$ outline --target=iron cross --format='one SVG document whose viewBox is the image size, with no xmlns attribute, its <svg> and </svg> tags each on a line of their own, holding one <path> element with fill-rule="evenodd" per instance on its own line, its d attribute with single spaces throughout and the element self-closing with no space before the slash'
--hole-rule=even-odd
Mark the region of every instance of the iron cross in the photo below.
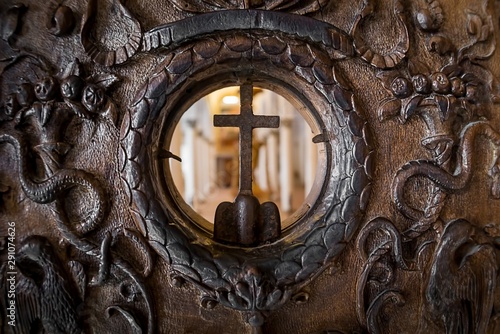
<svg viewBox="0 0 500 334">
<path fill-rule="evenodd" d="M 239 192 L 243 194 L 252 194 L 252 130 L 255 128 L 278 128 L 280 120 L 278 116 L 272 116 L 254 115 L 252 110 L 253 90 L 253 86 L 250 82 L 240 86 L 240 114 L 236 115 L 214 115 L 214 127 L 236 127 L 240 128 L 239 139 L 240 154 L 239 157 L 240 183 Z"/>
</svg>

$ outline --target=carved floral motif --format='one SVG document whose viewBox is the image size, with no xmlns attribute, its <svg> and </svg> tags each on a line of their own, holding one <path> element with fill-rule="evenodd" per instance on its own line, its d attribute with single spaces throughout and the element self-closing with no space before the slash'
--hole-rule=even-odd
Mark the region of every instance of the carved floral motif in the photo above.
<svg viewBox="0 0 500 334">
<path fill-rule="evenodd" d="M 467 11 L 467 33 L 471 41 L 459 48 L 448 38 L 438 32 L 444 21 L 444 13 L 438 1 L 426 0 L 416 15 L 417 28 L 432 35 L 426 39 L 428 51 L 438 56 L 441 62 L 427 63 L 412 59 L 407 60 L 407 66 L 388 71 L 380 71 L 377 76 L 390 96 L 381 102 L 377 112 L 381 122 L 393 118 L 404 124 L 412 116 L 420 116 L 427 127 L 427 135 L 421 143 L 432 154 L 432 160 L 411 160 L 397 171 L 392 184 L 392 195 L 395 206 L 406 219 L 393 222 L 383 217 L 375 218 L 363 228 L 358 237 L 358 250 L 365 266 L 358 281 L 358 319 L 371 332 L 381 332 L 377 320 L 379 311 L 391 300 L 402 307 L 404 291 L 396 286 L 395 279 L 400 271 L 418 271 L 423 283 L 421 289 L 425 296 L 421 309 L 434 324 L 422 322 L 422 329 L 438 328 L 449 333 L 462 332 L 486 332 L 493 307 L 493 299 L 497 278 L 496 251 L 491 229 L 483 229 L 463 219 L 444 222 L 440 219 L 447 195 L 466 189 L 473 171 L 474 142 L 480 137 L 485 137 L 500 149 L 500 135 L 487 119 L 491 106 L 497 100 L 496 83 L 491 73 L 479 60 L 489 58 L 496 47 L 491 16 Z M 424 208 L 412 207 L 405 195 L 405 187 L 416 175 L 432 181 Z M 498 199 L 498 159 L 488 173 L 492 179 L 491 195 Z M 427 261 L 431 261 L 430 270 L 424 271 Z M 397 299 L 383 298 L 390 293 Z M 400 224 L 406 227 L 402 232 L 397 228 Z M 406 250 L 400 246 L 407 242 Z"/>
</svg>

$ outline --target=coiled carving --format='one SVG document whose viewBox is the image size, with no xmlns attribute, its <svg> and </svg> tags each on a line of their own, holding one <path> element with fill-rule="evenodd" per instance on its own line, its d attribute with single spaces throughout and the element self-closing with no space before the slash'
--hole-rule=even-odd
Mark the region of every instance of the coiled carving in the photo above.
<svg viewBox="0 0 500 334">
<path fill-rule="evenodd" d="M 90 196 L 95 202 L 95 210 L 76 226 L 76 230 L 81 234 L 87 233 L 97 227 L 105 216 L 107 209 L 107 204 L 104 190 L 98 181 L 90 174 L 82 170 L 74 169 L 63 169 L 59 170 L 49 178 L 41 182 L 35 182 L 29 174 L 27 167 L 29 163 L 27 159 L 29 155 L 27 146 L 24 141 L 20 136 L 5 133 L 0 135 L 0 143 L 4 142 L 13 145 L 16 151 L 16 158 L 18 162 L 18 171 L 19 179 L 22 189 L 26 196 L 35 202 L 45 204 L 55 201 L 65 191 L 77 186 L 82 187 L 90 192 Z"/>
<path fill-rule="evenodd" d="M 314 46 L 294 43 L 296 37 L 305 40 L 303 36 L 242 32 L 230 36 L 218 37 L 207 36 L 169 51 L 164 61 L 139 92 L 121 128 L 120 166 L 125 189 L 131 202 L 131 212 L 138 227 L 149 240 L 150 244 L 165 261 L 171 265 L 176 285 L 188 280 L 204 292 L 202 305 L 212 308 L 217 303 L 246 312 L 254 312 L 255 325 L 259 327 L 259 312 L 279 308 L 303 285 L 320 272 L 322 267 L 342 251 L 357 229 L 367 205 L 374 173 L 374 155 L 368 125 L 352 93 L 327 54 L 333 47 L 326 46 L 326 52 Z M 340 179 L 326 177 L 334 195 L 324 201 L 326 208 L 308 223 L 307 231 L 303 230 L 293 243 L 279 241 L 267 247 L 265 260 L 248 251 L 233 249 L 229 252 L 220 252 L 220 246 L 204 238 L 202 243 L 195 242 L 193 235 L 174 223 L 176 213 L 163 209 L 162 195 L 155 193 L 149 171 L 155 155 L 155 140 L 152 134 L 161 114 L 171 112 L 172 102 L 179 98 L 178 94 L 195 78 L 200 82 L 208 67 L 212 73 L 229 69 L 233 72 L 235 64 L 253 72 L 280 73 L 292 73 L 293 78 L 314 87 L 317 99 L 327 106 L 321 110 L 321 117 L 329 122 L 336 135 L 324 129 L 318 139 L 328 147 L 336 147 L 335 167 L 330 160 L 328 166 L 338 171 Z M 169 27 L 161 31 L 174 30 L 178 27 Z M 226 15 L 241 15 L 233 12 Z M 268 29 L 279 29 L 277 25 Z"/>
</svg>

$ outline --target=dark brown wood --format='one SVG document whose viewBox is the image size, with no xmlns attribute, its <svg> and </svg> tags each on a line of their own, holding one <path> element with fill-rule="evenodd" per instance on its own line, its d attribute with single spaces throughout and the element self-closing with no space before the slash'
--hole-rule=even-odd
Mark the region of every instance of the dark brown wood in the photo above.
<svg viewBox="0 0 500 334">
<path fill-rule="evenodd" d="M 413 0 L 409 1 L 243 0 L 53 1 L 49 3 L 0 1 L 0 325 L 2 333 L 409 333 L 500 333 L 499 255 L 500 247 L 500 129 L 497 43 L 500 7 L 497 1 Z M 215 116 L 214 125 L 240 127 L 240 192 L 233 203 L 222 202 L 217 209 L 214 227 L 209 227 L 183 200 L 173 182 L 171 164 L 186 163 L 169 148 L 175 128 L 186 108 L 209 92 L 228 86 L 241 86 L 241 114 Z M 273 202 L 260 203 L 252 192 L 252 128 L 278 126 L 278 118 L 252 114 L 252 86 L 273 90 L 287 98 L 306 115 L 314 131 L 312 142 L 319 148 L 318 178 L 303 211 L 294 216 L 294 223 L 282 230 L 279 211 Z"/>
</svg>

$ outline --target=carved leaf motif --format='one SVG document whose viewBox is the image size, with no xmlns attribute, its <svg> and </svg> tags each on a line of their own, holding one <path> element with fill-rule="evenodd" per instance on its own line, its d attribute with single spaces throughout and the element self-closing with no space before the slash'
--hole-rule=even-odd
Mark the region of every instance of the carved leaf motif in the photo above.
<svg viewBox="0 0 500 334">
<path fill-rule="evenodd" d="M 392 118 L 398 115 L 401 109 L 401 100 L 400 100 L 396 98 L 390 98 L 383 101 L 382 102 L 377 112 L 378 113 L 378 117 L 381 122 Z"/>
<path fill-rule="evenodd" d="M 76 59 L 72 61 L 67 65 L 62 74 L 62 77 L 65 78 L 69 77 L 71 75 L 80 76 L 81 78 L 84 74 L 83 66 L 80 62 L 78 58 L 74 58 Z"/>
<path fill-rule="evenodd" d="M 381 82 L 385 89 L 389 91 L 391 90 L 391 84 L 396 77 L 398 76 L 398 72 L 394 71 L 381 71 L 377 73 L 376 76 Z"/>
<path fill-rule="evenodd" d="M 232 308 L 239 309 L 246 309 L 247 307 L 247 305 L 243 299 L 233 293 L 228 293 L 227 296 L 227 300 L 224 300 L 221 296 L 221 301 L 226 304 L 231 305 Z"/>
<path fill-rule="evenodd" d="M 436 95 L 435 98 L 438 104 L 440 112 L 440 116 L 443 121 L 448 119 L 450 108 L 450 99 L 448 96 Z"/>
<path fill-rule="evenodd" d="M 487 40 L 489 36 L 492 31 L 492 30 L 489 25 L 485 25 L 483 26 L 482 26 L 480 35 L 479 36 L 478 41 L 482 42 Z"/>
<path fill-rule="evenodd" d="M 401 114 L 401 121 L 404 123 L 415 113 L 420 105 L 421 101 L 423 100 L 423 96 L 419 95 L 418 95 L 414 97 L 406 104 Z"/>
<path fill-rule="evenodd" d="M 472 36 L 476 37 L 479 42 L 485 41 L 493 31 L 492 20 L 491 16 L 487 16 L 485 23 L 479 15 L 475 13 L 469 12 L 467 15 L 468 23 L 467 28 L 467 32 Z"/>
<path fill-rule="evenodd" d="M 198 282 L 201 281 L 201 278 L 198 273 L 190 267 L 186 265 L 177 264 L 173 264 L 175 265 L 172 265 L 172 269 L 178 272 L 185 277 L 187 277 L 193 280 Z"/>
<path fill-rule="evenodd" d="M 472 13 L 468 13 L 467 16 L 468 21 L 467 26 L 467 31 L 470 35 L 475 36 L 477 36 L 481 31 L 482 25 L 483 25 L 481 17 L 479 15 Z"/>
<path fill-rule="evenodd" d="M 419 59 L 409 59 L 408 62 L 408 69 L 411 75 L 413 76 L 419 74 L 430 73 L 431 71 L 428 65 L 423 62 L 418 60 Z"/>
<path fill-rule="evenodd" d="M 283 296 L 283 292 L 280 290 L 278 289 L 273 292 L 274 293 L 269 294 L 269 295 L 265 304 L 265 307 L 269 308 L 273 305 L 274 305 L 278 304 L 280 300 Z"/>
<path fill-rule="evenodd" d="M 288 261 L 280 263 L 276 268 L 275 271 L 275 276 L 280 283 L 287 283 L 291 281 L 293 281 L 293 279 L 298 272 L 303 268 L 295 262 L 289 261 Z"/>
<path fill-rule="evenodd" d="M 94 76 L 93 76 L 91 81 L 93 82 L 104 89 L 108 88 L 119 81 L 119 77 L 114 74 L 110 73 L 106 73 L 102 74 L 98 74 Z"/>
<path fill-rule="evenodd" d="M 248 285 L 240 282 L 235 285 L 235 289 L 236 295 L 243 299 L 248 304 L 250 304 L 251 300 L 253 299 L 252 294 Z"/>
<path fill-rule="evenodd" d="M 131 333 L 134 334 L 141 334 L 144 332 L 143 331 L 141 327 L 135 318 L 130 312 L 119 306 L 110 306 L 112 307 L 108 307 L 106 311 L 108 316 L 109 317 L 114 316 L 115 312 L 119 312 L 129 323 L 131 328 Z"/>
<path fill-rule="evenodd" d="M 444 66 L 441 70 L 441 72 L 445 74 L 448 78 L 459 77 L 463 72 L 463 68 L 460 66 L 456 64 L 451 64 Z M 463 78 L 463 79 L 467 79 L 467 77 L 464 77 L 470 75 L 468 72 Z M 466 80 L 469 81 L 471 80 Z"/>
<path fill-rule="evenodd" d="M 479 59 L 485 59 L 490 57 L 494 52 L 496 45 L 496 39 L 492 38 L 494 29 L 493 20 L 491 16 L 481 17 L 478 13 L 468 12 L 467 17 L 468 21 L 467 26 L 467 31 L 472 40 L 470 44 L 462 48 L 459 52 L 458 60 L 469 59 L 472 61 Z"/>
</svg>

